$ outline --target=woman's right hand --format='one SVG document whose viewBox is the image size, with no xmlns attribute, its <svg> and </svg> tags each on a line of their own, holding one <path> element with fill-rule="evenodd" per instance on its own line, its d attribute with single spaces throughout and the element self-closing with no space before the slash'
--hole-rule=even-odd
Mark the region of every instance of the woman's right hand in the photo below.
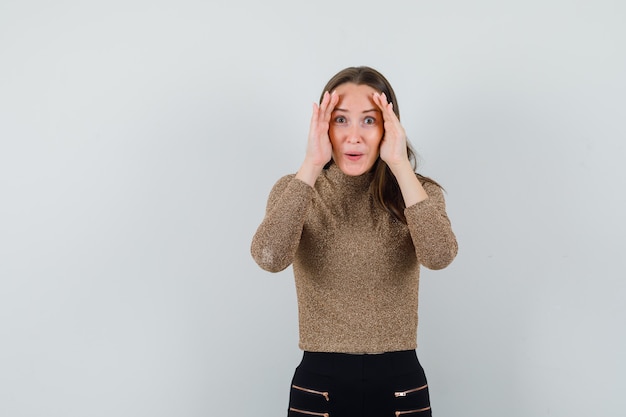
<svg viewBox="0 0 626 417">
<path fill-rule="evenodd" d="M 320 105 L 314 103 L 305 158 L 303 164 L 295 177 L 312 186 L 326 164 L 331 160 L 332 154 L 332 147 L 328 133 L 329 129 L 331 116 L 334 109 L 338 102 L 339 98 L 335 92 L 331 93 L 325 92 L 322 98 Z"/>
</svg>

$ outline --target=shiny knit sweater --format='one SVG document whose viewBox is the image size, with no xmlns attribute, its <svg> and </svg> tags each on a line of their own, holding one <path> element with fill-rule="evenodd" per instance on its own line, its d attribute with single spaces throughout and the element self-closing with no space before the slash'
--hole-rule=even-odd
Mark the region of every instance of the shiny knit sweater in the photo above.
<svg viewBox="0 0 626 417">
<path fill-rule="evenodd" d="M 267 271 L 278 272 L 293 264 L 298 303 L 300 348 L 307 351 L 357 353 L 375 353 L 415 349 L 417 345 L 419 265 L 432 269 L 445 268 L 457 254 L 457 243 L 446 213 L 442 190 L 434 184 L 422 183 L 429 198 L 405 209 L 407 224 L 402 223 L 376 203 L 370 191 L 371 173 L 355 177 L 346 175 L 333 164 L 321 173 L 313 187 L 289 175 L 280 179 L 270 192 L 265 216 L 252 240 L 251 253 L 258 265 Z"/>
</svg>

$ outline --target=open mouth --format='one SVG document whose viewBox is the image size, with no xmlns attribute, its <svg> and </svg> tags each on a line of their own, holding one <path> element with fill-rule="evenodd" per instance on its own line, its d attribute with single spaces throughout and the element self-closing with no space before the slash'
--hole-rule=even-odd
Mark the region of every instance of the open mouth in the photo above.
<svg viewBox="0 0 626 417">
<path fill-rule="evenodd" d="M 364 155 L 361 153 L 346 153 L 345 155 L 349 160 L 353 160 L 354 161 L 359 159 Z"/>
</svg>

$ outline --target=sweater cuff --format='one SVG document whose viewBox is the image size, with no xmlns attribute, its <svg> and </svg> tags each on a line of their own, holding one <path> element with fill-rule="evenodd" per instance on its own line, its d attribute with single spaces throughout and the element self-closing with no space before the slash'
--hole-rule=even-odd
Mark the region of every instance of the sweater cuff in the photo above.
<svg viewBox="0 0 626 417">
<path fill-rule="evenodd" d="M 405 216 L 414 216 L 419 215 L 420 212 L 431 210 L 434 206 L 434 201 L 430 197 L 423 200 L 405 208 L 404 211 Z"/>
</svg>

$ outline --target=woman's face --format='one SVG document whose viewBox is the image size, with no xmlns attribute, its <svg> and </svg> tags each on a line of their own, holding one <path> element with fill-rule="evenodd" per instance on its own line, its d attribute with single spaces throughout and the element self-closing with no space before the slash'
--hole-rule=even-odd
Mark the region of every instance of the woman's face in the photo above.
<svg viewBox="0 0 626 417">
<path fill-rule="evenodd" d="M 381 111 L 372 99 L 372 94 L 379 92 L 368 85 L 359 85 L 352 83 L 346 83 L 337 87 L 335 91 L 340 98 L 332 113 L 329 130 L 329 135 L 333 150 L 332 156 L 335 163 L 346 175 L 357 176 L 368 172 L 373 166 L 379 155 L 379 148 L 384 130 L 384 125 Z"/>
</svg>

